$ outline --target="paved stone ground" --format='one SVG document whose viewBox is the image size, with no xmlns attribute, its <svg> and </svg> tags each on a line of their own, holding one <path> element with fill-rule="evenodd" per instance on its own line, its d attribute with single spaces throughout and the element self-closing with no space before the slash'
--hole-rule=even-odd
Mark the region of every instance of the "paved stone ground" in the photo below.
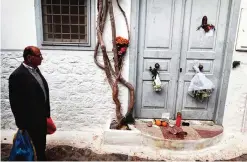
<svg viewBox="0 0 247 162">
<path fill-rule="evenodd" d="M 130 156 L 122 154 L 98 154 L 89 149 L 85 148 L 77 148 L 65 145 L 58 146 L 54 146 L 49 145 L 47 148 L 46 154 L 47 154 L 48 161 L 154 161 L 150 159 L 148 159 L 140 158 L 136 156 Z M 12 145 L 8 144 L 1 144 L 1 161 L 7 161 Z M 223 160 L 226 161 L 247 161 L 247 153 L 243 155 L 229 160 Z M 199 161 L 201 160 L 196 160 Z"/>
<path fill-rule="evenodd" d="M 85 148 L 77 148 L 69 146 L 64 145 L 58 146 L 54 146 L 48 145 L 46 153 L 48 162 L 49 161 L 151 161 L 150 159 L 146 159 L 140 158 L 136 156 L 130 156 L 122 154 L 98 154 L 89 149 Z M 12 145 L 8 144 L 1 144 L 1 161 L 7 161 L 9 156 Z"/>
</svg>

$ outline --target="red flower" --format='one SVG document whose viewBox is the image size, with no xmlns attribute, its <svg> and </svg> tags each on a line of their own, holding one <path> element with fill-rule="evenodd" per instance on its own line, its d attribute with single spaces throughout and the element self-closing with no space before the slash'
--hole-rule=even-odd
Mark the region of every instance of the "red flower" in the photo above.
<svg viewBox="0 0 247 162">
<path fill-rule="evenodd" d="M 127 48 L 126 47 L 122 47 L 118 53 L 118 55 L 122 55 L 126 53 Z"/>
<path fill-rule="evenodd" d="M 126 47 L 123 47 L 119 50 L 123 53 L 125 53 L 127 49 Z"/>
</svg>

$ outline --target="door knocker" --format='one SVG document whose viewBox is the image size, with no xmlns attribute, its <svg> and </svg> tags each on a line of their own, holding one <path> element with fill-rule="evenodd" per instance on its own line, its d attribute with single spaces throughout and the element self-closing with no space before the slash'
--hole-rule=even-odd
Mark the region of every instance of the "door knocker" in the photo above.
<svg viewBox="0 0 247 162">
<path fill-rule="evenodd" d="M 198 67 L 201 73 L 203 70 L 203 65 L 200 64 Z"/>
<path fill-rule="evenodd" d="M 202 24 L 196 29 L 199 30 L 201 28 L 203 28 L 205 32 L 206 33 L 210 31 L 210 30 L 214 30 L 215 32 L 215 26 L 211 24 L 209 24 L 207 23 L 208 19 L 207 16 L 203 16 L 202 20 Z"/>
<path fill-rule="evenodd" d="M 160 81 L 158 69 L 160 68 L 160 65 L 157 63 L 156 63 L 154 68 L 151 67 L 151 65 L 149 69 L 152 74 L 153 86 L 154 91 L 158 92 L 161 91 L 161 81 Z"/>
</svg>

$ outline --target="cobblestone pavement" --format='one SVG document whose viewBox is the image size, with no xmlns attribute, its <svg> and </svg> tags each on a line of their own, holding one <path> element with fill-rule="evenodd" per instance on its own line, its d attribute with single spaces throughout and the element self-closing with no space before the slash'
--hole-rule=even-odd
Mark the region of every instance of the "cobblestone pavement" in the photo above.
<svg viewBox="0 0 247 162">
<path fill-rule="evenodd" d="M 130 156 L 122 154 L 114 154 L 116 153 L 110 154 L 98 154 L 98 153 L 86 148 L 76 148 L 69 146 L 64 145 L 58 146 L 51 146 L 49 145 L 46 152 L 48 161 L 152 161 L 154 160 L 140 158 L 136 156 Z M 1 144 L 1 161 L 7 161 L 12 145 L 8 144 Z M 224 161 L 247 161 L 247 153 L 243 155 L 235 158 L 234 159 L 226 160 Z M 196 160 L 199 161 L 201 160 Z"/>
</svg>

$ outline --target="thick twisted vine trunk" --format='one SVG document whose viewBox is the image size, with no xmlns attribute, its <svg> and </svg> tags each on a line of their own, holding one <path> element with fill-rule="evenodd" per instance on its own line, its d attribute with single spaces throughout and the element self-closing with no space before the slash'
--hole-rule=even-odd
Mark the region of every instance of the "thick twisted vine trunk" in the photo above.
<svg viewBox="0 0 247 162">
<path fill-rule="evenodd" d="M 112 0 L 108 0 L 109 6 L 109 11 L 111 24 L 112 34 L 113 54 L 114 52 L 114 64 L 115 72 L 117 76 L 117 77 L 114 84 L 113 85 L 113 99 L 116 105 L 116 114 L 118 122 L 119 124 L 123 117 L 123 116 L 121 112 L 121 104 L 118 97 L 119 95 L 119 91 L 118 84 L 120 76 L 119 65 L 119 60 L 117 48 L 116 41 L 115 42 L 116 37 L 116 33 L 115 20 L 113 12 L 113 9 Z"/>
<path fill-rule="evenodd" d="M 124 11 L 120 5 L 119 2 L 119 0 L 117 0 L 117 4 L 124 17 L 127 29 L 128 35 L 128 40 L 130 40 L 130 32 L 128 23 L 126 15 Z"/>
<path fill-rule="evenodd" d="M 97 38 L 98 38 L 94 52 L 94 61 L 98 67 L 101 67 L 99 68 L 104 69 L 104 66 L 98 62 L 97 58 L 98 50 L 100 43 L 99 34 L 102 34 L 104 29 L 104 24 L 103 27 L 99 24 L 103 21 L 102 20 L 101 15 L 103 6 L 103 2 L 102 0 L 98 0 L 97 7 L 98 11 L 97 24 Z"/>
<path fill-rule="evenodd" d="M 97 24 L 97 33 L 98 41 L 97 41 L 94 53 L 94 60 L 97 66 L 104 70 L 104 65 L 100 64 L 97 59 L 98 50 L 100 43 L 100 41 L 104 41 L 100 39 L 99 40 L 99 36 L 98 34 L 102 35 L 101 36 L 101 38 L 104 30 L 104 28 L 106 19 L 108 10 L 108 2 L 107 4 L 105 0 L 105 3 L 103 3 L 103 1 L 104 0 L 101 0 L 99 0 L 97 5 L 98 11 L 99 15 L 98 13 Z M 109 59 L 107 55 L 108 61 Z M 104 5 L 104 7 L 103 9 L 103 5 Z"/>
<path fill-rule="evenodd" d="M 107 53 L 105 45 L 102 34 L 104 29 L 105 22 L 107 14 L 108 6 L 106 2 L 103 11 L 103 0 L 98 0 L 98 10 L 97 27 L 97 34 L 98 40 L 95 51 L 94 56 L 95 63 L 102 69 L 104 69 L 105 72 L 109 83 L 112 89 L 113 89 L 113 80 L 110 69 L 110 62 Z M 104 65 L 102 65 L 98 62 L 97 58 L 98 48 L 100 44 L 101 50 L 103 54 Z"/>
<path fill-rule="evenodd" d="M 133 116 L 133 111 L 135 99 L 134 98 L 135 94 L 134 91 L 134 87 L 121 76 L 120 77 L 120 82 L 129 89 L 129 94 L 130 96 L 129 101 L 128 110 L 126 114 L 124 119 L 120 122 L 123 123 L 133 122 L 134 121 Z M 117 4 L 124 17 L 127 29 L 128 35 L 128 40 L 130 40 L 130 32 L 128 23 L 126 15 L 124 11 L 120 5 L 119 2 L 119 0 L 117 0 Z"/>
<path fill-rule="evenodd" d="M 118 123 L 116 127 L 117 128 L 121 128 L 122 125 L 126 125 L 127 123 L 131 121 L 132 123 L 133 119 L 132 115 L 134 104 L 134 87 L 122 77 L 122 70 L 124 57 L 118 55 L 118 49 L 116 43 L 116 32 L 115 19 L 113 9 L 112 0 L 98 0 L 97 7 L 98 11 L 97 24 L 97 36 L 98 40 L 96 46 L 95 45 L 94 58 L 95 64 L 103 70 L 104 70 L 107 77 L 107 79 L 112 89 L 112 96 L 113 100 L 116 105 L 116 115 Z M 103 38 L 104 27 L 108 11 L 109 10 L 110 19 L 111 23 L 112 37 L 112 41 L 113 49 L 112 49 L 114 57 L 114 69 L 112 66 L 106 50 L 106 47 Z M 124 118 L 121 112 L 121 104 L 119 100 L 119 89 L 118 84 L 120 83 L 124 85 L 124 86 L 128 88 L 130 97 L 129 105 L 128 106 L 128 110 Z M 128 32 L 128 40 L 130 39 L 129 28 L 127 20 L 127 18 L 124 11 L 117 0 L 117 2 L 118 6 L 122 13 L 124 17 Z M 101 50 L 103 55 L 103 62 L 104 64 L 99 63 L 97 59 L 98 52 L 99 46 Z"/>
</svg>

